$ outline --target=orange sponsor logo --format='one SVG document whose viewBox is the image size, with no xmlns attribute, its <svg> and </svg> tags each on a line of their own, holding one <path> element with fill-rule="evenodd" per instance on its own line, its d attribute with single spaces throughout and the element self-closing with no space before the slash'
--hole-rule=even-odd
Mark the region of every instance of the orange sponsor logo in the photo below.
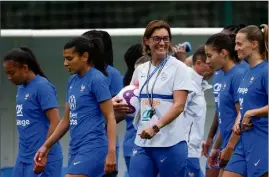
<svg viewBox="0 0 269 177">
<path fill-rule="evenodd" d="M 153 106 L 161 105 L 159 104 L 161 103 L 160 100 L 153 100 Z M 149 105 L 149 100 L 142 100 L 142 102 L 140 102 L 144 105 Z"/>
</svg>

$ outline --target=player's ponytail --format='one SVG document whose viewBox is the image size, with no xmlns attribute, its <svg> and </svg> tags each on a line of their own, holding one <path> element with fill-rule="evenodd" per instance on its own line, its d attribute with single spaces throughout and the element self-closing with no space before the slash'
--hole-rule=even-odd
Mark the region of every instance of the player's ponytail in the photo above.
<svg viewBox="0 0 269 177">
<path fill-rule="evenodd" d="M 106 76 L 108 76 L 107 72 L 106 71 L 106 66 L 104 58 L 105 57 L 104 52 L 104 47 L 102 42 L 101 39 L 97 38 L 94 38 L 89 40 L 90 51 L 90 56 L 88 61 L 92 63 L 96 69 L 97 69 L 101 72 Z"/>
<path fill-rule="evenodd" d="M 26 52 L 30 55 L 29 62 L 29 68 L 37 75 L 39 75 L 46 78 L 46 77 L 39 64 L 37 61 L 35 56 L 31 49 L 25 46 L 23 46 L 19 48 L 24 51 L 25 52 Z"/>
<path fill-rule="evenodd" d="M 46 77 L 40 66 L 37 61 L 35 56 L 32 51 L 32 50 L 27 47 L 21 47 L 19 48 L 15 48 L 9 51 L 4 57 L 4 61 L 12 60 L 13 61 L 21 65 L 27 65 L 29 69 L 35 73 L 37 75 L 39 75 L 46 78 Z"/>
<path fill-rule="evenodd" d="M 231 49 L 233 49 L 229 51 L 230 53 L 230 55 L 233 59 L 234 57 L 234 61 L 237 63 L 240 63 L 240 61 L 237 54 L 237 51 L 235 51 L 235 46 L 236 34 L 234 33 L 230 33 L 229 36 L 231 40 Z"/>
<path fill-rule="evenodd" d="M 266 24 L 262 24 L 260 27 L 261 30 L 263 34 L 265 49 L 265 56 L 268 61 L 268 26 Z"/>
<path fill-rule="evenodd" d="M 129 85 L 132 79 L 132 76 L 135 70 L 135 64 L 138 59 L 142 56 L 142 45 L 140 42 L 129 47 L 124 55 L 124 60 L 127 66 L 127 70 L 123 79 L 123 83 L 125 87 L 126 86 Z"/>
</svg>

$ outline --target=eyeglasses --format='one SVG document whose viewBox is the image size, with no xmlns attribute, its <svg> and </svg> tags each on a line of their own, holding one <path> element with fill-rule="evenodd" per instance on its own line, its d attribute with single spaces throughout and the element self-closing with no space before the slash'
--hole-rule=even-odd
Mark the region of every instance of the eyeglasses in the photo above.
<svg viewBox="0 0 269 177">
<path fill-rule="evenodd" d="M 154 42 L 159 42 L 157 43 L 161 42 L 162 39 L 164 43 L 168 43 L 170 40 L 169 36 L 159 37 L 161 36 L 154 36 L 149 38 L 152 38 Z"/>
</svg>

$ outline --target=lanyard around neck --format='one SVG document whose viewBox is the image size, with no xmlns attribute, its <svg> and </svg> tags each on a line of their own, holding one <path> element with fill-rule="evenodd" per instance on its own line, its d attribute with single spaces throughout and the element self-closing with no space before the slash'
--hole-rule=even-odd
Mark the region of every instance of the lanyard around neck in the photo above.
<svg viewBox="0 0 269 177">
<path fill-rule="evenodd" d="M 151 66 L 151 62 L 149 62 L 149 67 L 148 71 L 147 78 L 140 91 L 140 97 L 141 99 L 142 91 L 147 84 L 147 94 L 149 102 L 150 105 L 153 110 L 153 92 L 157 79 L 165 65 L 169 57 L 168 55 L 154 70 L 150 75 Z M 158 72 L 154 82 L 153 83 L 151 90 L 151 94 L 149 94 L 149 88 L 148 90 L 149 81 L 152 77 L 158 70 Z"/>
</svg>

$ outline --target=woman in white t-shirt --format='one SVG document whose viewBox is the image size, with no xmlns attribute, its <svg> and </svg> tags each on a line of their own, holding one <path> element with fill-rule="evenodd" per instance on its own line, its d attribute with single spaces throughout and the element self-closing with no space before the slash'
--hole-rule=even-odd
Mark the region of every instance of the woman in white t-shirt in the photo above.
<svg viewBox="0 0 269 177">
<path fill-rule="evenodd" d="M 158 173 L 162 177 L 179 177 L 185 175 L 186 161 L 188 157 L 188 149 L 186 141 L 186 137 L 187 131 L 184 120 L 182 117 L 184 108 L 188 94 L 192 89 L 190 73 L 186 65 L 175 58 L 169 55 L 171 48 L 170 42 L 172 37 L 169 25 L 165 21 L 153 20 L 147 26 L 143 38 L 143 50 L 144 54 L 149 56 L 151 60 L 137 67 L 133 75 L 131 84 L 139 84 L 141 105 L 140 112 L 140 117 L 137 123 L 137 133 L 135 141 L 136 146 L 133 151 L 133 154 L 131 158 L 129 176 L 132 177 L 156 177 Z"/>
</svg>

